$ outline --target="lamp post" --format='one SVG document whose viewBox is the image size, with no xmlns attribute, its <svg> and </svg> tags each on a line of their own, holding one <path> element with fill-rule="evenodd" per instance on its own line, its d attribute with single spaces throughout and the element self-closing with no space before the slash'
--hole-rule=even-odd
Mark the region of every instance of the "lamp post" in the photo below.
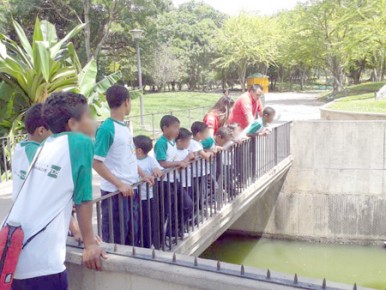
<svg viewBox="0 0 386 290">
<path fill-rule="evenodd" d="M 138 29 L 134 29 L 129 31 L 131 32 L 134 42 L 135 40 L 136 45 L 137 55 L 138 78 L 139 86 L 139 90 L 141 91 L 140 98 L 140 116 L 141 114 L 140 120 L 141 128 L 145 128 L 144 115 L 144 109 L 143 94 L 142 73 L 141 68 L 140 47 L 140 39 L 142 38 L 143 30 Z"/>
</svg>

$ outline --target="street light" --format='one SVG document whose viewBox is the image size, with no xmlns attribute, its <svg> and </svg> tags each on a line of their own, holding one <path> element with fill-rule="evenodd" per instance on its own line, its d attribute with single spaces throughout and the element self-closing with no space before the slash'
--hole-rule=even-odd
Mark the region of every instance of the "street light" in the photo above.
<svg viewBox="0 0 386 290">
<path fill-rule="evenodd" d="M 141 124 L 141 128 L 145 128 L 144 115 L 144 109 L 143 94 L 142 75 L 141 68 L 140 47 L 140 39 L 142 38 L 143 30 L 137 29 L 132 29 L 134 30 L 130 30 L 132 37 L 136 44 L 137 56 L 138 77 L 139 87 L 140 92 L 141 90 L 140 99 L 140 116 L 141 114 L 140 120 Z"/>
</svg>

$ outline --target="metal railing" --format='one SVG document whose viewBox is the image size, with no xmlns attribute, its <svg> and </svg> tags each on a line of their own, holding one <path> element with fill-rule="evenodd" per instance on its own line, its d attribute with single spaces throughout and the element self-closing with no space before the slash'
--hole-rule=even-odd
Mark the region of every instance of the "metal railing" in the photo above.
<svg viewBox="0 0 386 290">
<path fill-rule="evenodd" d="M 290 123 L 284 123 L 274 128 L 270 135 L 250 138 L 217 153 L 208 160 L 197 158 L 191 162 L 188 168 L 173 168 L 164 171 L 164 176 L 158 180 L 152 188 L 139 182 L 133 186 L 135 193 L 130 197 L 124 197 L 119 193 L 110 193 L 94 200 L 97 218 L 97 231 L 104 241 L 110 243 L 129 245 L 148 248 L 152 246 L 157 249 L 170 250 L 192 232 L 196 230 L 226 205 L 231 202 L 241 193 L 265 174 L 290 155 Z"/>
</svg>

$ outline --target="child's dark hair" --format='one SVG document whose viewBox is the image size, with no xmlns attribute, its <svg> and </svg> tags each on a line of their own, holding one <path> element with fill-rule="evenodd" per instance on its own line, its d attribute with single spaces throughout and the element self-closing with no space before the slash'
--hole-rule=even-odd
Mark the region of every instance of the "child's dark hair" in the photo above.
<svg viewBox="0 0 386 290">
<path fill-rule="evenodd" d="M 43 103 L 39 103 L 34 105 L 27 110 L 25 114 L 25 118 L 24 120 L 26 132 L 30 134 L 34 134 L 35 130 L 40 127 L 48 128 L 47 124 L 43 118 Z"/>
<path fill-rule="evenodd" d="M 271 107 L 266 107 L 265 109 L 264 107 L 263 113 L 264 117 L 265 115 L 270 116 L 276 113 L 274 109 Z"/>
<path fill-rule="evenodd" d="M 110 109 L 119 108 L 126 100 L 130 100 L 130 96 L 129 92 L 124 86 L 118 85 L 112 85 L 106 92 L 106 98 Z"/>
<path fill-rule="evenodd" d="M 197 121 L 193 123 L 191 127 L 191 131 L 193 134 L 193 136 L 197 136 L 195 135 L 199 133 L 202 132 L 208 128 L 208 126 L 203 122 Z"/>
<path fill-rule="evenodd" d="M 176 141 L 179 140 L 186 140 L 191 138 L 193 134 L 188 129 L 184 128 L 180 128 L 179 130 L 179 134 L 177 138 L 176 137 Z"/>
<path fill-rule="evenodd" d="M 163 116 L 160 122 L 160 127 L 163 132 L 163 130 L 164 127 L 169 127 L 174 124 L 177 123 L 179 124 L 180 123 L 179 119 L 174 116 L 170 115 L 167 115 Z"/>
<path fill-rule="evenodd" d="M 146 154 L 147 154 L 152 150 L 153 146 L 151 138 L 150 138 L 147 136 L 141 135 L 139 135 L 133 138 L 133 139 L 135 146 L 136 147 L 142 149 L 143 153 Z"/>
<path fill-rule="evenodd" d="M 80 120 L 82 116 L 87 109 L 87 99 L 83 95 L 70 92 L 57 92 L 53 93 L 48 97 L 43 106 L 43 119 L 47 124 L 50 130 L 54 133 L 59 133 L 63 132 L 68 131 L 68 122 L 71 118 L 75 118 L 76 120 Z"/>
<path fill-rule="evenodd" d="M 232 137 L 232 130 L 230 128 L 226 127 L 222 127 L 217 130 L 216 135 L 217 136 L 221 137 L 223 139 L 227 138 Z"/>
</svg>

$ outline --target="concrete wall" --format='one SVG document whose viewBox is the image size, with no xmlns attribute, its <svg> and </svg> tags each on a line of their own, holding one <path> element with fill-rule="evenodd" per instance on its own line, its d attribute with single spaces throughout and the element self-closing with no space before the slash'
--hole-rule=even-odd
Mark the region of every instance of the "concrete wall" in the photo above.
<svg viewBox="0 0 386 290">
<path fill-rule="evenodd" d="M 232 226 L 232 230 L 277 237 L 334 242 L 349 242 L 365 244 L 377 244 L 386 239 L 386 122 L 378 121 L 306 121 L 293 123 L 291 146 L 294 161 L 280 194 L 265 197 L 262 202 L 258 202 Z M 260 222 L 268 218 L 268 222 Z"/>
<path fill-rule="evenodd" d="M 341 111 L 338 110 L 328 109 L 330 103 L 320 108 L 321 114 L 321 119 L 326 120 L 380 120 L 386 120 L 386 114 L 378 113 L 365 113 Z"/>
<path fill-rule="evenodd" d="M 197 258 L 197 265 L 194 265 L 194 258 L 177 254 L 175 262 L 171 261 L 174 254 L 156 251 L 154 259 L 150 249 L 136 249 L 136 255 L 132 256 L 132 247 L 118 246 L 114 249 L 113 245 L 105 244 L 109 259 L 102 261 L 103 272 L 90 271 L 81 265 L 82 249 L 72 246 L 67 247 L 66 264 L 69 276 L 70 290 L 173 290 L 211 290 L 215 289 L 228 290 L 265 290 L 298 289 L 306 286 L 315 289 L 323 282 L 319 279 L 314 279 L 299 277 L 299 283 L 294 286 L 293 281 L 294 276 L 277 272 L 271 272 L 271 277 L 269 281 L 265 279 L 267 270 L 261 270 L 250 267 L 244 267 L 244 274 L 240 275 L 240 266 L 221 262 L 219 270 L 216 261 Z M 327 281 L 327 286 L 336 289 L 352 289 L 353 286 Z M 366 290 L 360 286 L 359 290 Z"/>
</svg>

